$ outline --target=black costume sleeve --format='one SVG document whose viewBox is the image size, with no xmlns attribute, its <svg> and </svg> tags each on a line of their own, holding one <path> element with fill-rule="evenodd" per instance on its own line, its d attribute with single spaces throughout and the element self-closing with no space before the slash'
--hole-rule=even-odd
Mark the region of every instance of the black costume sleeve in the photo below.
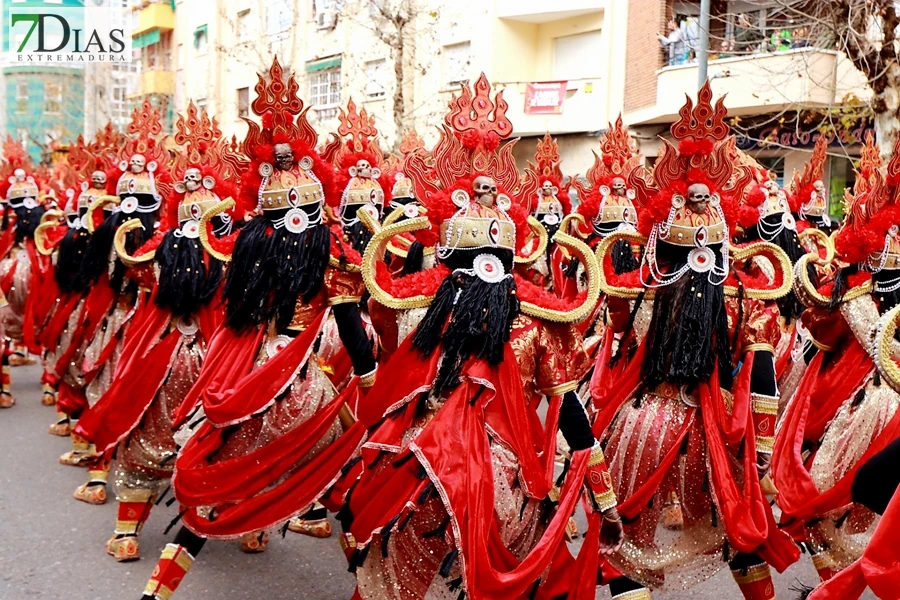
<svg viewBox="0 0 900 600">
<path fill-rule="evenodd" d="M 862 504 L 877 514 L 883 514 L 886 508 L 900 484 L 900 439 L 892 442 L 880 452 L 876 454 L 860 467 L 854 478 L 851 493 L 853 501 Z"/>
<path fill-rule="evenodd" d="M 359 306 L 355 303 L 343 303 L 332 306 L 340 338 L 350 356 L 356 375 L 364 375 L 372 372 L 376 367 L 372 343 L 367 334 L 362 322 L 359 312 Z"/>
<path fill-rule="evenodd" d="M 595 439 L 585 410 L 575 391 L 570 391 L 564 395 L 560 409 L 559 428 L 571 449 L 574 451 L 588 449 L 594 445 Z"/>
<path fill-rule="evenodd" d="M 756 351 L 754 354 L 753 366 L 751 377 L 750 392 L 768 396 L 777 396 L 777 385 L 775 371 L 774 358 L 772 352 L 768 351 Z"/>
</svg>

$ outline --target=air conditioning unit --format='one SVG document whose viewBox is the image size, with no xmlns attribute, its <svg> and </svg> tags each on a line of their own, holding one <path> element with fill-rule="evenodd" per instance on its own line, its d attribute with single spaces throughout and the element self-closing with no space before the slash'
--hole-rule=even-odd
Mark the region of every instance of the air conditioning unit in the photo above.
<svg viewBox="0 0 900 600">
<path fill-rule="evenodd" d="M 336 23 L 336 12 L 332 10 L 326 10 L 317 13 L 317 25 L 319 29 L 330 29 L 334 27 Z"/>
</svg>

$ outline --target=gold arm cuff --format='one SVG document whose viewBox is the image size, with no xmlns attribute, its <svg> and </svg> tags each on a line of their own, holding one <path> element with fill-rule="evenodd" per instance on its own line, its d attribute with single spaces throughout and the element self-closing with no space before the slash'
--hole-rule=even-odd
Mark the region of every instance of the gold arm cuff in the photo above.
<svg viewBox="0 0 900 600">
<path fill-rule="evenodd" d="M 756 441 L 756 448 L 757 452 L 768 454 L 773 453 L 774 449 L 775 440 L 774 436 L 757 436 Z"/>
<path fill-rule="evenodd" d="M 617 506 L 617 499 L 613 490 L 609 490 L 600 494 L 594 494 L 594 500 L 600 512 L 604 512 Z"/>
<path fill-rule="evenodd" d="M 377 372 L 377 368 L 370 372 L 359 376 L 359 380 L 358 384 L 360 388 L 370 388 L 375 383 Z"/>
<path fill-rule="evenodd" d="M 834 347 L 822 343 L 817 340 L 810 334 L 808 338 L 812 344 L 817 348 L 822 351 L 828 352 L 833 350 Z"/>
<path fill-rule="evenodd" d="M 751 394 L 751 411 L 754 413 L 759 414 L 778 415 L 779 401 L 777 397 L 757 394 Z"/>
<path fill-rule="evenodd" d="M 559 396 L 563 395 L 568 392 L 577 389 L 578 385 L 578 381 L 572 381 L 557 385 L 542 391 L 543 394 L 550 397 Z"/>
<path fill-rule="evenodd" d="M 361 301 L 361 297 L 357 296 L 336 296 L 328 299 L 329 306 L 334 306 L 339 304 L 354 303 L 358 303 Z"/>
<path fill-rule="evenodd" d="M 589 468 L 605 462 L 605 456 L 602 448 L 599 443 L 594 443 L 596 444 L 592 447 L 588 463 Z"/>
<path fill-rule="evenodd" d="M 745 352 L 750 352 L 765 351 L 770 352 L 773 354 L 775 353 L 775 349 L 773 345 L 765 343 L 755 343 L 747 345 L 744 349 Z"/>
</svg>

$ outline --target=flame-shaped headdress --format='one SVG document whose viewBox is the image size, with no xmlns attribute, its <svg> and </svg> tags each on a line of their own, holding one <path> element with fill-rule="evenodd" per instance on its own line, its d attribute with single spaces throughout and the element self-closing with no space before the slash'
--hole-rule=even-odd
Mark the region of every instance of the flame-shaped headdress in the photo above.
<svg viewBox="0 0 900 600">
<path fill-rule="evenodd" d="M 550 226 L 558 225 L 564 216 L 571 212 L 571 202 L 569 198 L 569 184 L 563 185 L 564 176 L 561 169 L 561 160 L 557 142 L 547 132 L 544 137 L 538 140 L 533 163 L 529 161 L 529 167 L 539 174 L 539 188 L 534 197 L 530 198 L 530 212 L 534 217 Z"/>
<path fill-rule="evenodd" d="M 126 213 L 137 212 L 151 213 L 157 211 L 170 190 L 168 167 L 168 154 L 164 146 L 165 136 L 161 136 L 162 131 L 160 110 L 152 105 L 149 98 L 145 98 L 141 106 L 133 110 L 131 120 L 126 130 L 130 137 L 119 150 L 118 155 L 119 161 L 118 168 L 120 172 L 115 185 L 115 192 L 121 200 L 119 208 Z M 142 162 L 145 168 L 139 173 L 132 172 L 130 165 L 136 161 Z"/>
<path fill-rule="evenodd" d="M 794 175 L 791 185 L 793 210 L 802 219 L 809 220 L 812 224 L 827 226 L 831 224 L 828 215 L 828 192 L 823 180 L 824 166 L 827 156 L 828 138 L 821 133 L 815 143 L 812 154 L 802 173 Z"/>
</svg>

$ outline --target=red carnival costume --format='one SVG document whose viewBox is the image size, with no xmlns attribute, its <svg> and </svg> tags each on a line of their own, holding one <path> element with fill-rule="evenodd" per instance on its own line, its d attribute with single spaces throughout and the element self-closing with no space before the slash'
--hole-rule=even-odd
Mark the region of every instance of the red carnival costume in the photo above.
<svg viewBox="0 0 900 600">
<path fill-rule="evenodd" d="M 808 366 L 787 409 L 778 432 L 772 471 L 784 520 L 811 549 L 818 572 L 824 581 L 860 557 L 869 538 L 876 517 L 868 508 L 851 502 L 851 487 L 855 473 L 863 462 L 900 435 L 900 396 L 876 372 L 880 358 L 874 341 L 880 316 L 900 302 L 900 234 L 900 146 L 896 146 L 885 177 L 876 170 L 848 197 L 847 218 L 834 239 L 837 258 L 846 266 L 828 283 L 817 288 L 804 267 L 819 258 L 813 253 L 798 263 L 796 290 L 810 307 L 801 317 L 818 352 Z"/>
<path fill-rule="evenodd" d="M 363 274 L 373 299 L 394 310 L 428 309 L 415 331 L 403 341 L 358 412 L 362 422 L 375 426 L 362 452 L 363 471 L 341 512 L 346 550 L 358 580 L 358 598 L 409 600 L 423 598 L 430 592 L 457 595 L 461 591 L 474 600 L 524 597 L 531 592 L 544 599 L 571 592 L 570 598 L 594 597 L 600 523 L 603 519 L 603 551 L 614 548 L 621 533 L 602 452 L 594 443 L 585 414 L 573 390 L 586 361 L 571 323 L 586 318 L 597 298 L 596 265 L 587 245 L 560 234 L 558 241 L 587 264 L 589 289 L 567 305 L 512 273 L 529 235 L 544 236 L 544 229 L 529 224 L 527 211 L 503 192 L 506 188 L 523 200 L 536 192 L 537 177 L 530 175 L 531 188 L 522 184 L 512 156 L 512 143 L 497 148 L 513 132 L 500 92 L 493 101 L 484 74 L 453 101 L 434 154 L 433 171 L 411 156 L 406 166 L 428 215 L 389 225 L 374 235 L 364 255 Z M 413 231 L 424 244 L 436 247 L 439 266 L 394 280 L 381 258 L 386 245 L 395 235 Z M 592 508 L 588 539 L 576 564 L 565 548 L 563 532 L 586 482 Z M 552 486 L 557 425 L 562 428 L 575 451 L 561 491 Z M 551 400 L 547 426 L 542 425 L 536 408 L 544 396 Z"/>
<path fill-rule="evenodd" d="M 116 232 L 114 245 L 119 256 L 127 266 L 152 265 L 156 275 L 150 300 L 140 307 L 127 334 L 111 386 L 79 422 L 75 433 L 93 442 L 99 454 L 116 450 L 115 484 L 119 506 L 114 536 L 107 545 L 107 551 L 119 561 L 137 560 L 140 556 L 137 537 L 154 504 L 169 484 L 177 449 L 172 427 L 172 417 L 196 380 L 211 336 L 221 320 L 220 285 L 223 279 L 223 262 L 204 249 L 200 236 L 229 236 L 236 214 L 220 213 L 208 220 L 203 215 L 218 207 L 222 200 L 236 195 L 235 181 L 242 159 L 229 153 L 216 121 L 190 103 L 186 117 L 179 115 L 174 142 L 185 147 L 175 158 L 172 171 L 180 179 L 164 210 L 160 227 L 132 256 L 125 247 L 128 232 L 141 226 L 137 219 L 124 223 Z"/>
<path fill-rule="evenodd" d="M 728 561 L 745 598 L 764 600 L 775 598 L 768 563 L 782 570 L 798 558 L 796 545 L 778 530 L 760 485 L 759 465 L 767 464 L 766 447 L 772 445 L 777 406 L 773 353 L 780 334 L 775 308 L 763 301 L 775 299 L 791 290 L 791 264 L 775 245 L 759 242 L 740 249 L 729 246 L 737 210 L 736 200 L 751 176 L 733 162 L 723 101 L 713 104 L 708 82 L 699 92 L 696 106 L 688 99 L 671 130 L 679 148 L 665 142 L 653 173 L 653 184 L 636 180 L 643 202 L 641 235 L 617 231 L 603 240 L 596 252 L 601 265 L 601 286 L 608 296 L 611 330 L 623 333 L 617 350 L 606 344 L 598 357 L 591 389 L 597 417 L 593 432 L 604 441 L 625 527 L 626 544 L 609 562 L 625 576 L 610 583 L 613 598 L 650 598 L 649 590 L 686 588 L 708 577 Z M 639 271 L 616 275 L 610 253 L 622 241 L 646 245 Z M 664 503 L 672 492 L 679 496 L 683 513 L 683 532 L 665 532 L 659 529 Z M 773 280 L 743 276 L 739 268 L 755 256 L 765 256 L 774 267 Z"/>
<path fill-rule="evenodd" d="M 814 146 L 813 153 L 799 177 L 796 173 L 791 183 L 792 200 L 792 209 L 798 220 L 798 230 L 802 231 L 808 227 L 813 227 L 829 233 L 835 224 L 831 220 L 829 213 L 829 202 L 828 191 L 822 179 L 824 170 L 824 164 L 827 157 L 828 138 L 824 134 L 820 134 Z"/>
<path fill-rule="evenodd" d="M 120 226 L 131 220 L 140 221 L 140 227 L 130 227 L 121 245 L 129 253 L 134 253 L 153 236 L 159 225 L 160 210 L 171 186 L 167 165 L 168 154 L 164 147 L 164 138 L 157 139 L 162 130 L 159 111 L 146 98 L 142 106 L 135 109 L 127 131 L 132 135 L 118 151 L 118 166 L 108 175 L 107 188 L 110 195 L 98 197 L 88 209 L 86 224 L 91 234 L 83 267 L 84 276 L 90 283 L 91 289 L 85 301 L 83 317 L 70 343 L 78 371 L 75 377 L 61 379 L 58 403 L 69 410 L 72 417 L 82 416 L 110 387 L 129 327 L 134 316 L 148 299 L 153 282 L 152 268 L 144 265 L 127 266 L 114 250 L 114 239 Z M 89 480 L 73 492 L 75 499 L 93 504 L 103 504 L 106 500 L 106 486 L 111 452 L 95 454 L 88 460 Z M 101 207 L 105 213 L 101 224 L 93 228 Z M 83 443 L 84 437 L 75 434 L 72 443 Z M 70 464 L 66 455 L 60 459 Z"/>
<path fill-rule="evenodd" d="M 374 380 L 376 363 L 357 308 L 363 291 L 358 254 L 342 240 L 340 228 L 333 230 L 323 223 L 325 201 L 337 208 L 332 169 L 313 149 L 318 135 L 310 125 L 294 77 L 286 78 L 276 59 L 269 72 L 269 81 L 260 75 L 251 109 L 262 118 L 263 129 L 251 120 L 243 148 L 251 163 L 242 176 L 240 202 L 258 213 L 241 228 L 234 243 L 223 291 L 226 319 L 211 337 L 200 375 L 175 416 L 175 426 L 191 422 L 197 427 L 177 456 L 172 483 L 185 525 L 163 552 L 143 597 L 169 599 L 207 538 L 256 537 L 255 551 L 265 547 L 265 530 L 303 513 L 324 493 L 359 446 L 366 429 L 346 409 L 347 399 Z M 358 378 L 340 395 L 322 368 L 317 344 L 328 316 L 332 312 Z"/>
</svg>

